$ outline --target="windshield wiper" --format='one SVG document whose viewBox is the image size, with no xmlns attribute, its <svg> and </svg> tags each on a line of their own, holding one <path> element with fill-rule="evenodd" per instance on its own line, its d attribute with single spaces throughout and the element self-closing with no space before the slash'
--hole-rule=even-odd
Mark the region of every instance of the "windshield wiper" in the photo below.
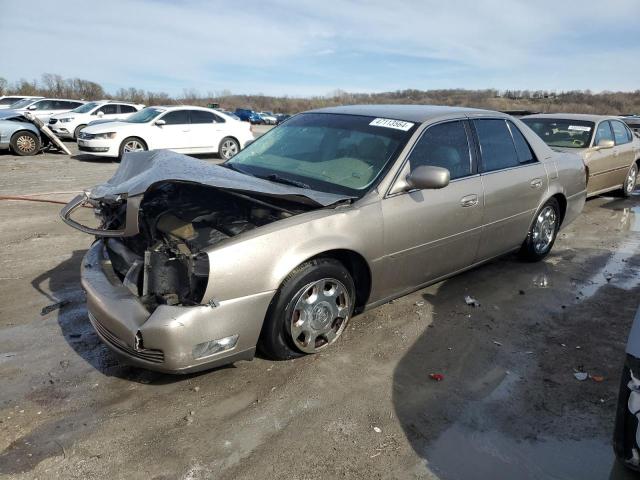
<svg viewBox="0 0 640 480">
<path fill-rule="evenodd" d="M 262 177 L 270 181 L 295 186 L 301 188 L 310 188 L 309 185 L 299 181 L 281 176 L 277 174 L 269 174 L 268 176 Z"/>
</svg>

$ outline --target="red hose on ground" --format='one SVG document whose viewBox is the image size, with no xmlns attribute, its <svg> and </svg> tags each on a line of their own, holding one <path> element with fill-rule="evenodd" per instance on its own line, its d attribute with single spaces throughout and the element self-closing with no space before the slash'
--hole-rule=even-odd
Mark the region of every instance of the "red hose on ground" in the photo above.
<svg viewBox="0 0 640 480">
<path fill-rule="evenodd" d="M 43 199 L 35 198 L 27 196 L 14 196 L 0 195 L 0 200 L 9 200 L 26 201 L 46 203 L 51 203 L 56 204 L 65 205 L 69 202 L 59 200 L 47 199 Z M 88 208 L 94 208 L 89 205 L 82 205 L 83 207 Z"/>
</svg>

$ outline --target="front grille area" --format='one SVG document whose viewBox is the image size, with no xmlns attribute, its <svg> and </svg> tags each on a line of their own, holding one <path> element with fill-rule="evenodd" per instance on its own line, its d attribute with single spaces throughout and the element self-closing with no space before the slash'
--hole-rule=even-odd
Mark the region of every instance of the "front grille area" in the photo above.
<svg viewBox="0 0 640 480">
<path fill-rule="evenodd" d="M 94 315 L 89 312 L 88 316 L 91 323 L 96 330 L 106 342 L 116 349 L 130 356 L 134 357 L 153 363 L 159 364 L 164 363 L 164 354 L 162 350 L 144 349 L 136 350 L 130 347 L 123 341 L 117 337 L 107 329 L 98 321 Z"/>
<path fill-rule="evenodd" d="M 93 147 L 78 145 L 78 149 L 81 151 L 92 152 L 107 152 L 109 149 L 109 147 Z"/>
</svg>

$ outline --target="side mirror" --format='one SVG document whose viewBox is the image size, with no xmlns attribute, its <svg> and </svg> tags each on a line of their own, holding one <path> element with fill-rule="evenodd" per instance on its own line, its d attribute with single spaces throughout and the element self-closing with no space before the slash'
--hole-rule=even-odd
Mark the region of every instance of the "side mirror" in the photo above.
<svg viewBox="0 0 640 480">
<path fill-rule="evenodd" d="M 605 149 L 612 148 L 615 146 L 615 142 L 613 140 L 607 139 L 600 139 L 597 144 L 596 147 L 599 149 Z"/>
<path fill-rule="evenodd" d="M 166 124 L 167 123 L 163 120 L 161 119 L 154 122 L 155 125 L 160 127 Z"/>
<path fill-rule="evenodd" d="M 35 105 L 31 105 L 27 107 L 27 110 L 36 110 L 37 106 Z"/>
<path fill-rule="evenodd" d="M 424 166 L 424 165 L 416 168 L 407 175 L 406 182 L 409 189 L 440 189 L 446 187 L 450 181 L 450 173 L 448 169 L 434 166 Z"/>
<path fill-rule="evenodd" d="M 102 111 L 98 111 L 97 114 L 98 117 L 101 118 L 104 116 L 104 112 Z"/>
</svg>

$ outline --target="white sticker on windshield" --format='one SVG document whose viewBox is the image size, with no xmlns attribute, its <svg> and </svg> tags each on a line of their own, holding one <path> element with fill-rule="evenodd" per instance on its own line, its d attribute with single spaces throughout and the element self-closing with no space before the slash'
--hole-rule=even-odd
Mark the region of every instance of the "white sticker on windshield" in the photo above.
<svg viewBox="0 0 640 480">
<path fill-rule="evenodd" d="M 404 131 L 407 131 L 413 127 L 414 123 L 397 120 L 381 118 L 377 118 L 371 121 L 369 125 L 374 126 L 396 129 Z"/>
<path fill-rule="evenodd" d="M 580 131 L 587 132 L 591 131 L 591 127 L 587 126 L 572 125 L 568 125 L 568 130 Z"/>
</svg>

